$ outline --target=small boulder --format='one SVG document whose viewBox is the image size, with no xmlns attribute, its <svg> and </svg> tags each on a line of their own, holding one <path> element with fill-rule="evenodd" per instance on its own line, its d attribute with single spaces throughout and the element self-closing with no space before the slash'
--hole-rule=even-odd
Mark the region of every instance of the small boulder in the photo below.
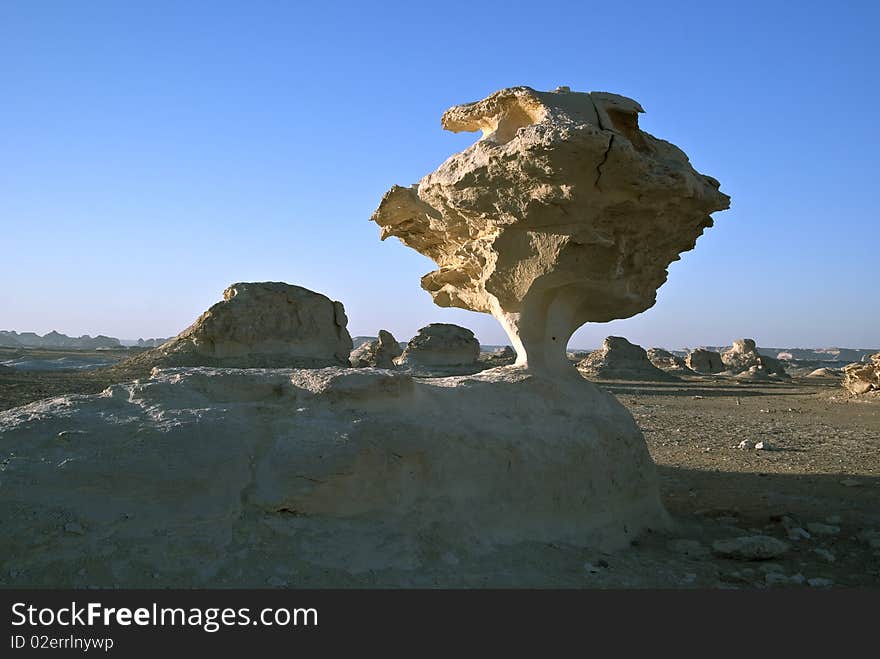
<svg viewBox="0 0 880 659">
<path fill-rule="evenodd" d="M 379 330 L 378 339 L 363 343 L 351 352 L 350 359 L 352 367 L 365 367 L 394 368 L 395 364 L 393 360 L 403 354 L 399 344 L 392 334 L 385 330 Z"/>
<path fill-rule="evenodd" d="M 480 346 L 472 331 L 466 328 L 452 324 L 434 323 L 420 329 L 417 335 L 410 340 L 398 361 L 402 366 L 450 367 L 473 366 L 477 362 L 480 352 Z"/>
<path fill-rule="evenodd" d="M 786 553 L 790 547 L 787 543 L 769 536 L 755 535 L 715 541 L 712 546 L 713 553 L 721 557 L 745 560 L 766 560 L 778 557 Z"/>
</svg>

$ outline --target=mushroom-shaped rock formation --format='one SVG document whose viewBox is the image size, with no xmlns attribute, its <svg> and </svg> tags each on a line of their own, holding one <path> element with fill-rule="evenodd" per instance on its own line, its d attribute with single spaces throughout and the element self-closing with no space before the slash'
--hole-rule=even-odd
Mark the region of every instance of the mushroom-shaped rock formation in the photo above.
<svg viewBox="0 0 880 659">
<path fill-rule="evenodd" d="M 720 353 L 702 348 L 697 348 L 686 355 L 685 362 L 686 366 L 696 373 L 705 374 L 714 374 L 723 372 L 725 367 L 722 361 Z"/>
<path fill-rule="evenodd" d="M 480 352 L 480 346 L 472 331 L 458 325 L 442 323 L 432 323 L 420 329 L 417 335 L 409 341 L 399 360 L 400 365 L 452 367 L 473 365 L 477 362 Z"/>
<path fill-rule="evenodd" d="M 241 368 L 261 368 L 290 367 L 313 368 L 349 364 L 352 341 L 347 329 L 347 318 L 342 303 L 302 287 L 278 282 L 234 283 L 224 291 L 223 300 L 209 308 L 188 328 L 175 337 L 157 348 L 144 352 L 119 365 L 120 369 L 161 366 L 211 366 Z"/>
<path fill-rule="evenodd" d="M 778 359 L 758 353 L 754 339 L 739 339 L 734 341 L 732 347 L 721 354 L 721 359 L 725 367 L 727 374 L 745 378 L 765 379 L 770 378 L 788 378 L 785 368 Z"/>
<path fill-rule="evenodd" d="M 402 349 L 393 335 L 385 330 L 380 330 L 376 340 L 364 342 L 352 351 L 350 359 L 352 367 L 365 367 L 394 368 L 395 364 L 393 360 L 402 354 Z"/>
<path fill-rule="evenodd" d="M 603 379 L 673 381 L 679 379 L 657 367 L 648 359 L 646 351 L 640 346 L 631 343 L 623 337 L 609 336 L 604 340 L 602 348 L 591 353 L 577 364 L 578 370 L 589 378 Z"/>
<path fill-rule="evenodd" d="M 669 264 L 692 247 L 705 228 L 712 225 L 711 212 L 729 208 L 729 197 L 719 191 L 719 182 L 694 170 L 682 150 L 639 129 L 640 104 L 631 99 L 605 92 L 580 93 L 561 88 L 549 93 L 517 86 L 499 91 L 483 100 L 451 108 L 442 117 L 443 127 L 454 132 L 482 130 L 482 138 L 410 187 L 395 186 L 387 192 L 371 219 L 381 226 L 381 239 L 392 236 L 435 261 L 440 268 L 422 277 L 422 285 L 438 304 L 491 313 L 501 322 L 518 354 L 517 364 L 535 370 L 562 371 L 570 369 L 565 350 L 571 334 L 584 323 L 630 317 L 654 305 L 657 288 L 665 282 Z"/>
<path fill-rule="evenodd" d="M 880 392 L 880 352 L 869 356 L 867 363 L 855 363 L 847 365 L 844 369 L 844 373 L 843 386 L 850 392 L 856 395 L 865 394 L 869 392 Z"/>
<path fill-rule="evenodd" d="M 695 375 L 694 371 L 688 367 L 684 359 L 670 352 L 660 348 L 651 348 L 646 351 L 648 358 L 653 365 L 665 371 L 680 375 Z"/>
</svg>

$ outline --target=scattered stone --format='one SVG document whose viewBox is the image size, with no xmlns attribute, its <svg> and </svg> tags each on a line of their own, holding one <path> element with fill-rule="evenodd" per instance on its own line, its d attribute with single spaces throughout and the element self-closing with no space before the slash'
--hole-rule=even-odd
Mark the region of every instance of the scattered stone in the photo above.
<svg viewBox="0 0 880 659">
<path fill-rule="evenodd" d="M 711 553 L 709 549 L 698 541 L 687 539 L 679 539 L 668 542 L 666 547 L 671 551 L 688 556 L 699 557 L 707 556 Z"/>
<path fill-rule="evenodd" d="M 85 530 L 79 523 L 75 522 L 71 522 L 64 525 L 64 531 L 67 533 L 77 535 L 81 535 L 85 534 Z"/>
<path fill-rule="evenodd" d="M 741 450 L 750 450 L 755 448 L 756 443 L 752 441 L 748 440 L 743 440 L 738 444 L 737 448 Z"/>
<path fill-rule="evenodd" d="M 759 451 L 764 450 L 769 451 L 774 449 L 769 442 L 765 440 L 763 440 L 756 443 L 754 448 Z"/>
<path fill-rule="evenodd" d="M 826 524 L 819 522 L 807 523 L 807 530 L 816 535 L 837 535 L 840 531 L 840 526 Z"/>
<path fill-rule="evenodd" d="M 790 540 L 797 541 L 803 539 L 811 539 L 811 534 L 804 529 L 800 527 L 793 527 L 787 530 L 787 535 Z"/>
<path fill-rule="evenodd" d="M 804 575 L 800 573 L 796 573 L 790 577 L 790 581 L 794 584 L 801 585 L 805 583 L 806 579 Z"/>
<path fill-rule="evenodd" d="M 821 587 L 830 587 L 834 585 L 834 581 L 828 578 L 815 577 L 805 580 L 809 586 L 818 588 Z"/>
<path fill-rule="evenodd" d="M 765 582 L 768 586 L 772 586 L 789 585 L 791 582 L 789 578 L 784 573 L 778 572 L 772 572 L 765 574 Z"/>
<path fill-rule="evenodd" d="M 814 552 L 825 560 L 826 562 L 833 563 L 836 561 L 836 557 L 833 552 L 823 548 L 814 548 Z"/>
<path fill-rule="evenodd" d="M 789 551 L 790 547 L 787 543 L 769 536 L 756 535 L 715 541 L 712 546 L 713 553 L 721 557 L 746 560 L 765 560 L 778 557 Z"/>
</svg>

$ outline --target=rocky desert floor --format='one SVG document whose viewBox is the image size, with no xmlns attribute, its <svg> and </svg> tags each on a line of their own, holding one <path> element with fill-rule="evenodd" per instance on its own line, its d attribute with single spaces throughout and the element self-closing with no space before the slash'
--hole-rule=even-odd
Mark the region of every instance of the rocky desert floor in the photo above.
<svg viewBox="0 0 880 659">
<path fill-rule="evenodd" d="M 437 548 L 437 556 L 425 556 L 424 568 L 352 573 L 309 566 L 291 556 L 269 519 L 263 535 L 246 539 L 255 570 L 213 575 L 202 587 L 446 587 L 749 588 L 880 587 L 880 397 L 861 399 L 848 396 L 836 380 L 795 379 L 785 383 L 745 383 L 708 377 L 665 383 L 606 381 L 596 383 L 614 393 L 637 419 L 659 470 L 663 500 L 675 523 L 671 531 L 645 534 L 625 550 L 607 553 L 566 545 L 524 544 L 471 554 Z M 0 371 L 0 410 L 65 393 L 99 392 L 120 375 L 107 371 Z M 115 583 L 108 560 L 118 548 L 110 546 L 107 556 L 85 557 L 77 574 L 30 574 L 16 571 L 0 575 L 0 586 L 69 586 L 174 587 L 173 574 L 129 576 L 127 583 Z M 713 550 L 713 543 L 728 540 L 744 547 L 741 557 L 726 557 Z M 742 441 L 769 443 L 769 449 L 737 448 Z"/>
</svg>

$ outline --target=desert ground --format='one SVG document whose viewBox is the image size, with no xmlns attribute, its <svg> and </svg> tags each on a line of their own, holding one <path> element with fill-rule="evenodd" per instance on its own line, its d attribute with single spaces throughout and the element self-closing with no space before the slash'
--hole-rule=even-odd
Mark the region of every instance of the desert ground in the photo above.
<svg viewBox="0 0 880 659">
<path fill-rule="evenodd" d="M 663 588 L 880 587 L 880 397 L 851 397 L 837 381 L 795 378 L 789 382 L 749 383 L 716 376 L 701 376 L 670 382 L 597 381 L 597 385 L 611 391 L 630 410 L 641 428 L 660 475 L 663 502 L 675 521 L 672 532 L 644 534 L 628 549 L 607 554 L 567 545 L 520 544 L 473 555 L 448 555 L 425 570 L 387 570 L 353 574 L 306 565 L 287 554 L 282 539 L 268 528 L 265 537 L 249 539 L 259 562 L 276 562 L 276 576 L 269 579 L 241 572 L 216 575 L 202 587 L 376 587 L 396 585 L 423 587 L 656 587 Z M 0 411 L 57 395 L 96 393 L 114 382 L 148 375 L 108 368 L 92 370 L 0 371 Z M 24 562 L 0 575 L 2 586 L 82 587 L 95 586 L 160 587 L 175 586 L 172 575 L 130 574 L 125 583 L 116 583 L 105 557 L 85 557 L 78 573 L 29 573 Z M 773 537 L 789 545 L 779 556 L 764 560 L 725 558 L 712 553 L 714 541 L 758 535 Z M 769 443 L 769 450 L 739 449 L 741 441 Z"/>
</svg>

